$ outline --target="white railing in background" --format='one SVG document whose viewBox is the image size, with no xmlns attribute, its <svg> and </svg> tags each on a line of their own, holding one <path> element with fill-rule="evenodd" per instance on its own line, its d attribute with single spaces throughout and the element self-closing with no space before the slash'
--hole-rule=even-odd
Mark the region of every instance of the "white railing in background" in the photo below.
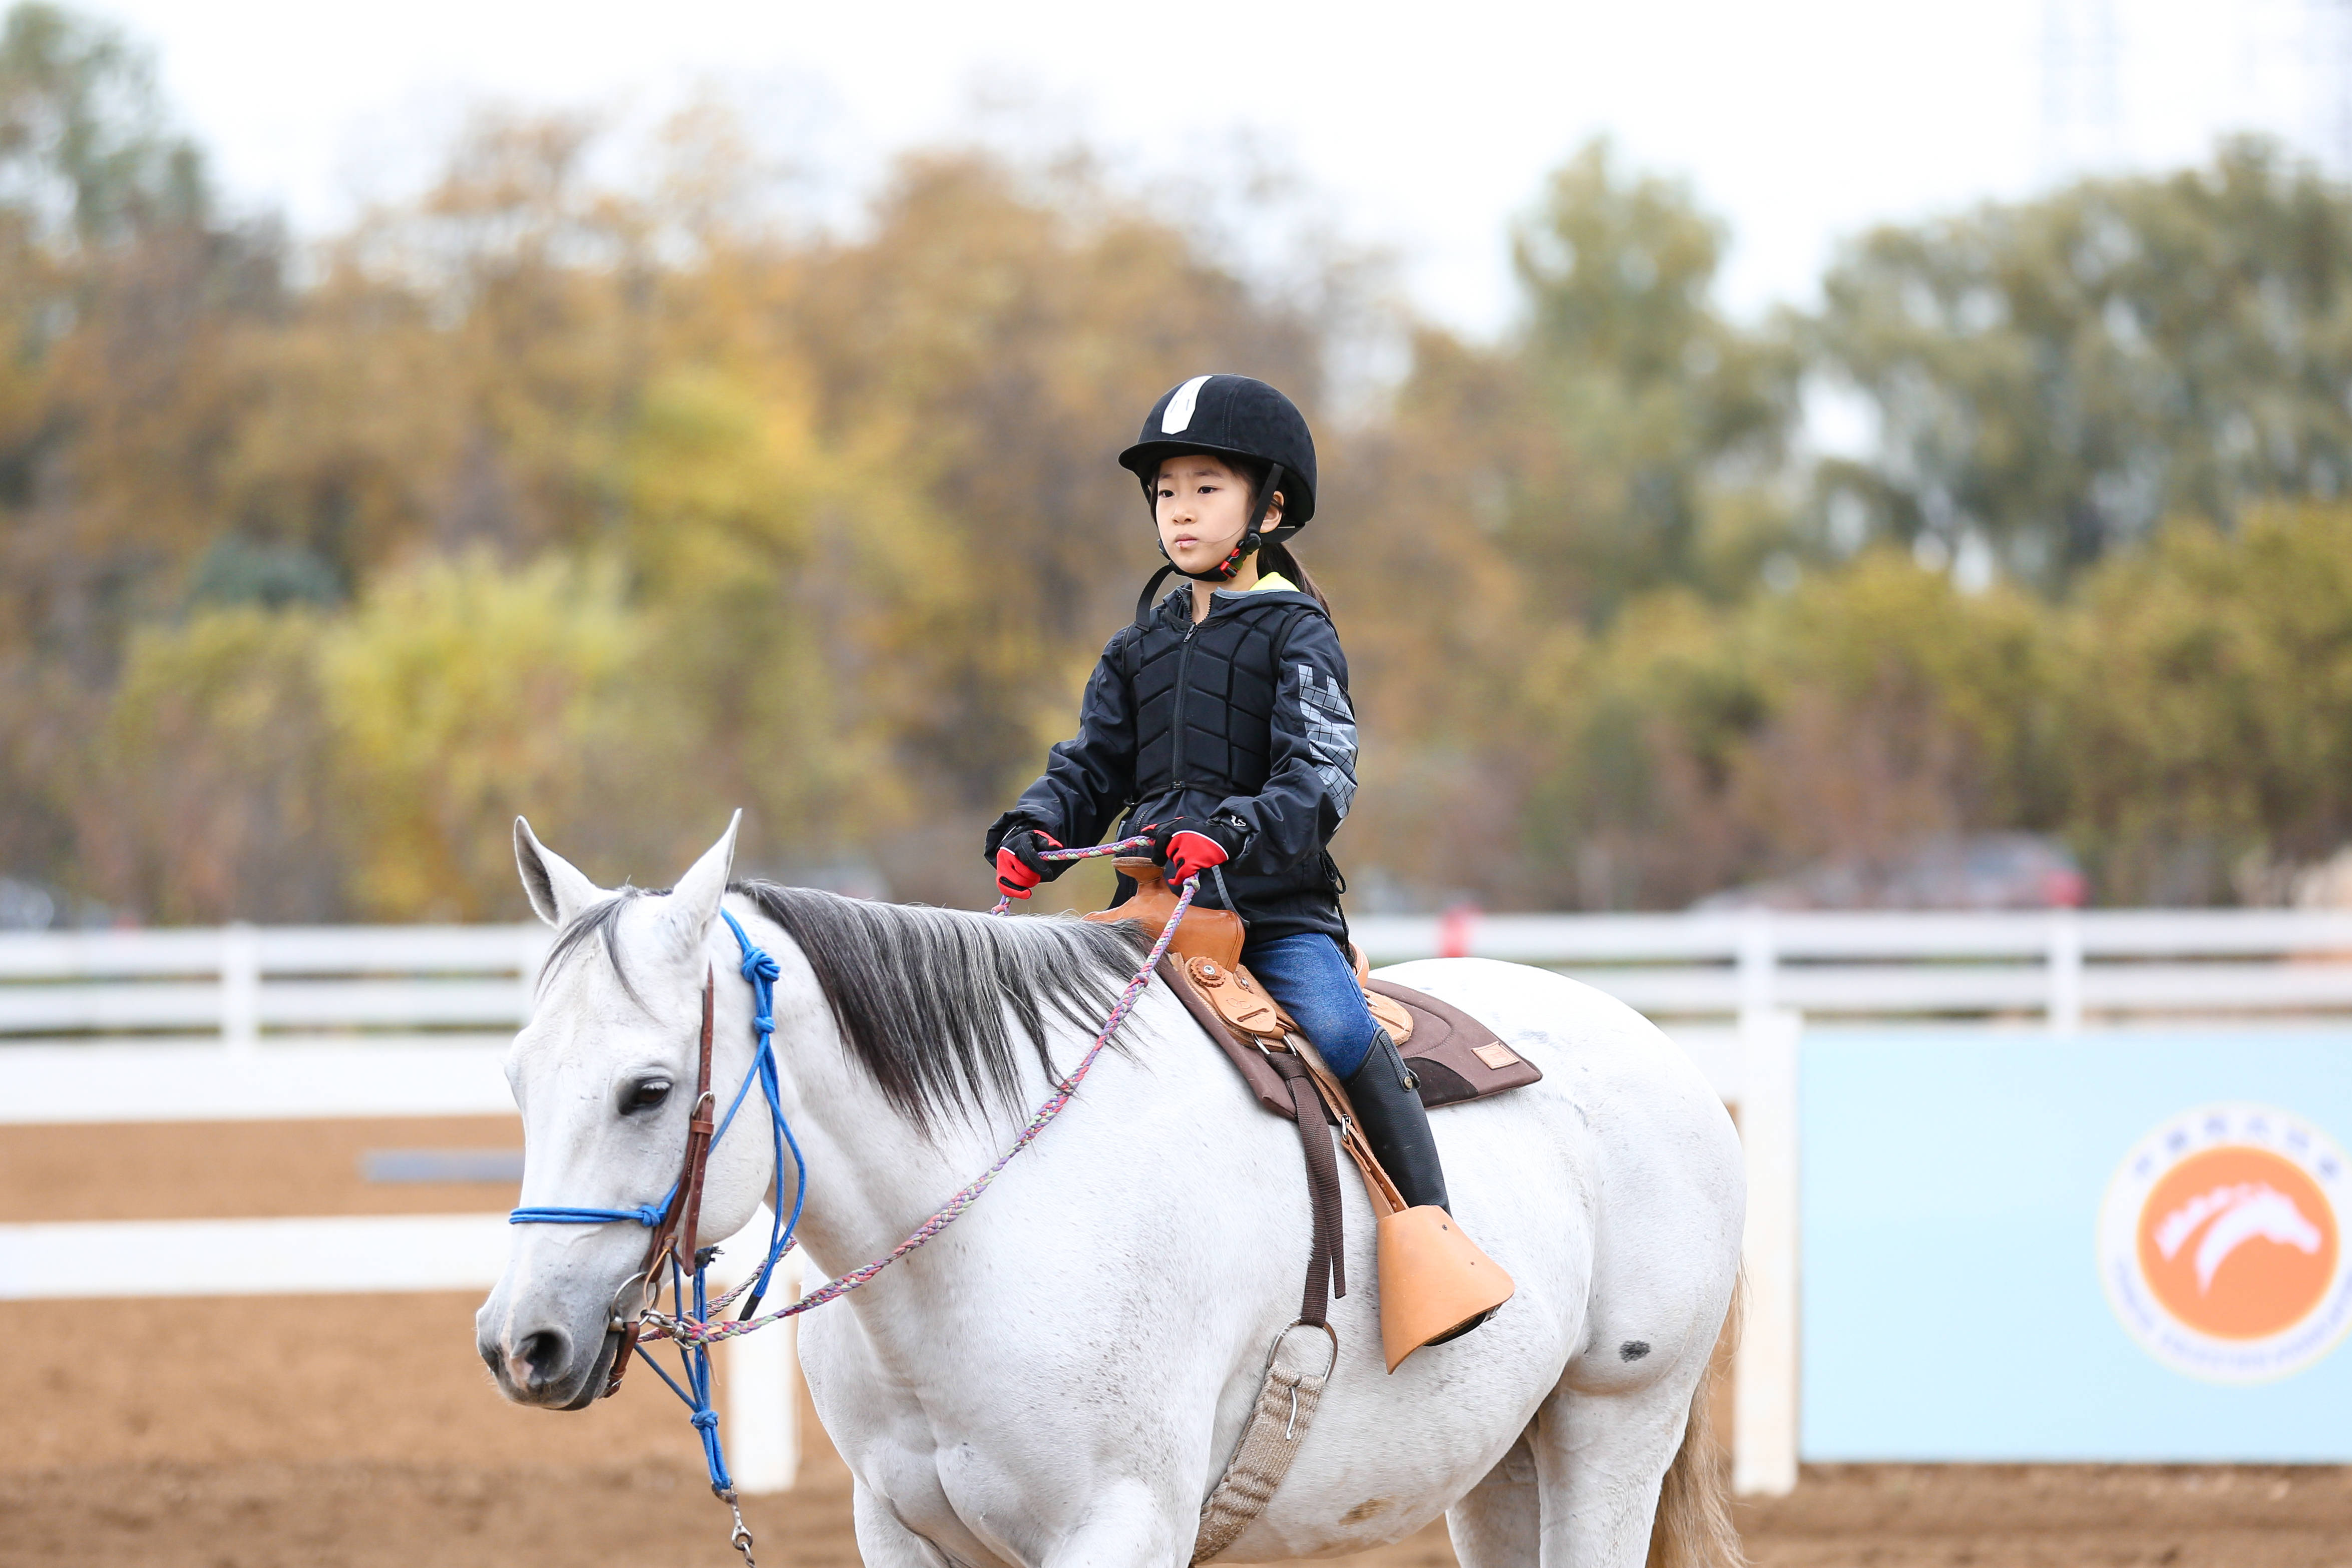
<svg viewBox="0 0 2352 1568">
<path fill-rule="evenodd" d="M 2278 910 L 2060 910 L 1987 913 L 1772 913 L 1357 918 L 1353 931 L 1377 964 L 1453 950 L 1557 968 L 1663 1020 L 1727 1021 L 1761 1009 L 1790 1008 L 1814 1017 L 2018 1017 L 2068 1032 L 2088 1021 L 2171 1015 L 2352 1013 L 2352 913 Z M 266 1040 L 362 1039 L 376 1035 L 500 1036 L 521 1024 L 548 933 L 539 925 L 425 927 L 226 928 L 0 935 L 0 1039 L 207 1037 L 241 1051 Z"/>
<path fill-rule="evenodd" d="M 2008 912 L 1738 912 L 1689 915 L 1499 915 L 1467 919 L 1362 917 L 1351 925 L 1375 963 L 1440 953 L 1450 926 L 1457 952 L 1556 967 L 1658 1017 L 1703 1017 L 1790 1008 L 1812 1017 L 2028 1017 L 2065 1033 L 2091 1019 L 2184 1015 L 2352 1012 L 2352 910 L 2063 910 Z"/>
<path fill-rule="evenodd" d="M 218 928 L 0 934 L 0 1037 L 210 1035 L 235 1050 L 249 1049 L 267 1037 L 348 1037 L 375 1033 L 510 1035 L 528 1014 L 530 986 L 550 933 L 534 925 Z"/>
<path fill-rule="evenodd" d="M 1748 1334 L 1739 1357 L 1735 1476 L 1741 1491 L 1787 1491 L 1796 1476 L 1796 1041 L 1805 1018 L 2026 1023 L 2065 1035 L 2086 1026 L 2214 1016 L 2305 1017 L 2352 1015 L 2352 913 L 2252 910 L 2061 910 L 2011 913 L 1795 913 L 1357 918 L 1353 931 L 1376 964 L 1455 952 L 1542 964 L 1591 984 L 1664 1023 L 1739 1110 L 1749 1176 Z M 504 1040 L 524 1019 L 548 933 L 534 926 L 257 928 L 0 935 L 0 1123 L 511 1113 L 499 1064 Z M 0 1296 L 204 1292 L 297 1268 L 277 1289 L 431 1289 L 488 1282 L 499 1216 L 440 1216 L 449 1237 L 412 1237 L 410 1263 L 389 1262 L 382 1249 L 425 1221 L 382 1218 L 0 1226 Z M 737 1352 L 730 1416 L 766 1484 L 788 1485 L 798 1446 L 788 1426 L 793 1371 L 782 1338 Z M 364 1248 L 368 1261 L 342 1268 L 331 1247 L 289 1248 L 287 1226 L 329 1226 L 335 1247 Z M 103 1255 L 131 1270 L 127 1283 L 58 1278 Z"/>
</svg>

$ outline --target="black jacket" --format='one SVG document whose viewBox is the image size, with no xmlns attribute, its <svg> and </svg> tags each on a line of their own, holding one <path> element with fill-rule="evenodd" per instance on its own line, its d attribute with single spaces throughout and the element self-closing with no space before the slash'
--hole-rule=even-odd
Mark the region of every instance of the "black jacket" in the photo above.
<svg viewBox="0 0 2352 1568">
<path fill-rule="evenodd" d="M 1053 747 L 1046 771 L 988 831 L 985 852 L 992 860 L 1004 836 L 1035 826 L 1071 847 L 1096 845 L 1123 811 L 1122 837 L 1133 825 L 1231 813 L 1252 830 L 1241 852 L 1204 880 L 1196 902 L 1237 910 L 1255 938 L 1317 930 L 1346 941 L 1339 874 L 1325 849 L 1355 794 L 1356 738 L 1345 658 L 1328 616 L 1306 594 L 1283 590 L 1218 591 L 1205 622 L 1191 621 L 1192 589 L 1185 584 L 1163 599 L 1147 624 L 1125 626 L 1110 639 L 1087 688 L 1076 737 Z M 1133 886 L 1121 878 L 1117 902 L 1125 901 Z"/>
</svg>

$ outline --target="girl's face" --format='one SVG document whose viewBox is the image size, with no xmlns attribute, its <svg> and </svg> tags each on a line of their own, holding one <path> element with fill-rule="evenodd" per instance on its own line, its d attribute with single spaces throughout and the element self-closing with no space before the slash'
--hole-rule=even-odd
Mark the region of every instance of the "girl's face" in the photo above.
<svg viewBox="0 0 2352 1568">
<path fill-rule="evenodd" d="M 1247 528 L 1254 497 L 1247 478 L 1216 457 L 1205 454 L 1185 454 L 1163 461 L 1155 482 L 1155 515 L 1160 542 L 1168 555 L 1181 570 L 1190 573 L 1213 570 L 1229 555 Z M 1281 497 L 1277 490 L 1262 527 L 1272 530 L 1281 519 Z"/>
</svg>

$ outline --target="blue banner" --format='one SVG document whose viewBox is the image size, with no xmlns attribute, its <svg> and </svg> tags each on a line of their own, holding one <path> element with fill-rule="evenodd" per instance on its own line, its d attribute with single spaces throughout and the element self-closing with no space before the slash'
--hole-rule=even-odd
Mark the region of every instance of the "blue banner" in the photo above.
<svg viewBox="0 0 2352 1568">
<path fill-rule="evenodd" d="M 1809 1461 L 2352 1462 L 2352 1355 L 2340 1343 L 2352 1321 L 2352 1179 L 2343 1145 L 2352 1135 L 2352 1029 L 2252 1028 L 2053 1036 L 1968 1030 L 1809 1030 L 1801 1047 L 1802 1457 Z"/>
</svg>

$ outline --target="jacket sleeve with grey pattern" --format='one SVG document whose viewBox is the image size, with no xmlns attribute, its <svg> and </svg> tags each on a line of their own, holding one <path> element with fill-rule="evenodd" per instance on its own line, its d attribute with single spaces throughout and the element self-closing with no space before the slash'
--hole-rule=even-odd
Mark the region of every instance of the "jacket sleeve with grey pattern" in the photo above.
<svg viewBox="0 0 2352 1568">
<path fill-rule="evenodd" d="M 1286 868 L 1321 852 L 1348 813 L 1356 789 L 1357 729 L 1349 693 L 1347 663 L 1333 625 L 1324 615 L 1310 610 L 1293 616 L 1276 646 L 1276 698 L 1272 724 L 1269 773 L 1265 787 L 1254 795 L 1227 797 L 1217 808 L 1244 821 L 1254 834 L 1240 857 L 1243 867 L 1269 873 Z"/>
</svg>

